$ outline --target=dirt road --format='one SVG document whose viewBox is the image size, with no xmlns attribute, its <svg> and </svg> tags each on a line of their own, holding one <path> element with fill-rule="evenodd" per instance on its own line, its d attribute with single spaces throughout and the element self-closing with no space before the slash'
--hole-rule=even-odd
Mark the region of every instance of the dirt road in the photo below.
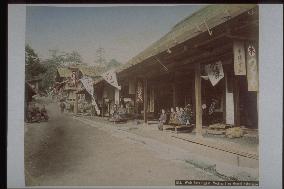
<svg viewBox="0 0 284 189">
<path fill-rule="evenodd" d="M 26 185 L 51 186 L 166 186 L 175 184 L 175 179 L 185 179 L 220 180 L 220 179 L 201 170 L 199 170 L 184 162 L 174 161 L 164 158 L 160 158 L 157 152 L 145 149 L 140 143 L 130 142 L 120 137 L 116 137 L 105 131 L 93 127 L 73 119 L 69 116 L 60 113 L 57 104 L 51 104 L 46 107 L 50 116 L 50 121 L 45 123 L 39 123 L 27 124 L 25 130 L 25 163 Z"/>
</svg>

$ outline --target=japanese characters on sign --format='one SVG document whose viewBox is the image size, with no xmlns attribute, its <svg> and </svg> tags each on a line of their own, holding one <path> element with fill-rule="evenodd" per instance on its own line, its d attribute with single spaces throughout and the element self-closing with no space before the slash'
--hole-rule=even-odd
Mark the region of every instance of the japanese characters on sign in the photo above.
<svg viewBox="0 0 284 189">
<path fill-rule="evenodd" d="M 244 42 L 240 41 L 235 41 L 233 46 L 234 56 L 234 69 L 235 75 L 246 75 L 246 70 L 245 57 L 245 53 Z"/>
<path fill-rule="evenodd" d="M 117 77 L 115 72 L 114 70 L 110 70 L 110 71 L 105 72 L 107 73 L 102 74 L 102 77 L 111 85 L 120 90 L 121 90 L 121 86 L 118 85 Z"/>
<path fill-rule="evenodd" d="M 258 83 L 258 73 L 257 60 L 256 49 L 254 44 L 248 42 L 246 50 L 247 51 L 246 55 L 247 54 L 246 58 L 247 60 L 247 77 L 248 87 L 248 91 L 258 91 L 259 84 Z"/>
<path fill-rule="evenodd" d="M 224 76 L 223 68 L 222 65 L 221 61 L 219 61 L 213 64 L 211 64 L 205 65 L 205 70 L 209 78 L 209 79 L 213 86 L 215 86 Z"/>
</svg>

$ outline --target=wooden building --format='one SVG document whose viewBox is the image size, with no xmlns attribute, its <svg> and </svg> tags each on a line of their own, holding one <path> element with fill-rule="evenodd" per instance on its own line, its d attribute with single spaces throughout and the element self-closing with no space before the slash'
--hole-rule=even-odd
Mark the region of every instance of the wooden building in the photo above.
<svg viewBox="0 0 284 189">
<path fill-rule="evenodd" d="M 145 123 L 150 116 L 158 116 L 162 108 L 167 109 L 178 106 L 183 107 L 189 103 L 193 105 L 194 109 L 197 135 L 201 135 L 202 131 L 202 126 L 206 124 L 202 112 L 202 104 L 208 104 L 211 98 L 218 99 L 217 111 L 216 110 L 219 121 L 237 126 L 243 125 L 253 128 L 258 128 L 258 68 L 257 64 L 259 23 L 258 6 L 249 4 L 235 5 L 230 4 L 224 5 L 210 5 L 198 11 L 174 26 L 171 31 L 156 42 L 133 58 L 127 63 L 116 70 L 118 77 L 119 83 L 122 87 L 121 93 L 135 100 L 136 113 L 143 113 Z M 220 62 L 224 76 L 213 86 L 207 78 L 209 72 L 205 69 L 207 65 L 211 65 Z M 245 73 L 237 73 L 236 66 L 240 57 L 236 61 L 236 54 L 235 45 L 242 43 L 241 54 L 244 61 L 240 63 L 244 66 Z M 253 70 L 257 75 L 252 76 L 248 61 L 251 55 L 255 57 Z M 250 87 L 251 77 L 254 77 L 254 85 Z M 130 93 L 130 88 L 135 88 L 135 94 Z M 143 96 L 142 101 L 137 100 L 137 96 Z M 98 80 L 95 85 L 99 85 L 103 80 Z M 139 87 L 143 89 L 137 93 Z"/>
<path fill-rule="evenodd" d="M 58 90 L 59 93 L 61 93 L 61 98 L 65 99 L 66 103 L 71 106 L 70 107 L 71 111 L 75 112 L 73 113 L 78 113 L 78 102 L 81 101 L 86 101 L 91 104 L 91 96 L 84 88 L 84 87 L 80 81 L 81 78 L 85 76 L 85 77 L 89 77 L 93 79 L 94 80 L 98 78 L 99 76 L 99 72 L 100 71 L 95 68 L 89 66 L 81 65 L 70 65 L 70 66 L 57 69 L 57 72 L 55 80 L 55 86 Z"/>
</svg>

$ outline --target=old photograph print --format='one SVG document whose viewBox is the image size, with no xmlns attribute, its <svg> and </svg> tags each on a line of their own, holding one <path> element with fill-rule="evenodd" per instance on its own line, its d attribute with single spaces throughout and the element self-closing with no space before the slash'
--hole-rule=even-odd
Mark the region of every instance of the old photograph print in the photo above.
<svg viewBox="0 0 284 189">
<path fill-rule="evenodd" d="M 258 121 L 259 71 L 259 9 L 257 4 L 230 4 L 190 5 L 129 6 L 68 6 L 26 6 L 25 80 L 25 134 L 24 138 L 25 180 L 26 186 L 165 186 L 196 185 L 233 186 L 259 186 L 259 125 Z"/>
</svg>

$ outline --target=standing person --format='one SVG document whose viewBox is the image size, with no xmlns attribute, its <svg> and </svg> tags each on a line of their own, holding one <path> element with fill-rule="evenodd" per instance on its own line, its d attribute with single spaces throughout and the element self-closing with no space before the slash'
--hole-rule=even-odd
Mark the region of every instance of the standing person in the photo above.
<svg viewBox="0 0 284 189">
<path fill-rule="evenodd" d="M 45 109 L 45 105 L 43 105 L 40 111 L 41 113 L 42 118 L 46 121 L 49 119 L 46 108 Z"/>
<path fill-rule="evenodd" d="M 162 109 L 162 112 L 159 119 L 158 129 L 162 131 L 163 129 L 163 124 L 165 124 L 167 120 L 167 116 L 164 109 Z"/>
<path fill-rule="evenodd" d="M 66 107 L 64 102 L 62 101 L 61 100 L 60 105 L 61 113 L 65 113 L 64 112 L 65 107 Z"/>
</svg>

